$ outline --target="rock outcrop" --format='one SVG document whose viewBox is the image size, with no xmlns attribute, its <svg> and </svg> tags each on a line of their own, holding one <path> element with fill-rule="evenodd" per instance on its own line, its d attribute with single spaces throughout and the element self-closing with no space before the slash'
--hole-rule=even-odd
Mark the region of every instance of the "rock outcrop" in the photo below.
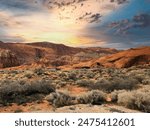
<svg viewBox="0 0 150 130">
<path fill-rule="evenodd" d="M 101 58 L 100 58 L 93 63 L 92 66 L 100 64 L 98 65 L 101 65 L 107 67 L 123 68 L 127 68 L 129 67 L 138 65 L 149 64 L 150 62 L 150 47 L 142 47 L 138 48 L 134 48 L 114 54 L 109 56 L 105 56 Z"/>
<path fill-rule="evenodd" d="M 128 50 L 122 51 L 111 55 L 100 57 L 101 58 L 90 60 L 92 61 L 84 62 L 80 63 L 73 66 L 73 68 L 93 68 L 102 67 L 119 68 L 126 68 L 138 65 L 141 65 L 150 64 L 150 47 L 141 47 L 139 48 L 132 48 Z"/>
<path fill-rule="evenodd" d="M 12 67 L 17 66 L 20 64 L 18 59 L 16 55 L 9 50 L 0 49 L 0 68 Z"/>
</svg>

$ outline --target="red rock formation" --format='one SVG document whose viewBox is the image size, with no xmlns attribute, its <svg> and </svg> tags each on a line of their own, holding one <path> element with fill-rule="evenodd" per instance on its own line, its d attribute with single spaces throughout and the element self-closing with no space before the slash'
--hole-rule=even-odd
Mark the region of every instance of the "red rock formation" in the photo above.
<svg viewBox="0 0 150 130">
<path fill-rule="evenodd" d="M 14 53 L 13 53 L 9 50 L 0 49 L 0 68 L 12 67 L 17 66 L 19 65 L 19 61 Z"/>
<path fill-rule="evenodd" d="M 94 59 L 90 61 L 86 62 L 82 62 L 78 64 L 73 65 L 73 68 L 90 68 L 105 67 L 122 68 L 126 68 L 138 65 L 141 65 L 150 64 L 150 47 L 139 47 L 141 48 L 136 48 L 123 51 L 113 54 L 106 56 L 101 57 L 97 59 Z"/>
<path fill-rule="evenodd" d="M 104 66 L 107 67 L 108 67 L 125 68 L 137 65 L 149 64 L 150 62 L 150 47 L 140 47 L 142 48 L 137 48 L 131 49 L 117 53 L 109 56 L 105 56 L 101 58 L 100 58 L 93 63 L 92 65 L 94 66 L 95 64 L 99 64 Z"/>
<path fill-rule="evenodd" d="M 52 65 L 55 67 L 64 65 L 80 63 L 81 62 L 90 60 L 94 58 L 99 58 L 97 57 L 101 56 L 118 52 L 118 51 L 114 49 L 104 48 L 96 47 L 98 48 L 79 48 L 71 47 L 61 44 L 57 44 L 46 42 L 28 43 L 6 43 L 0 42 L 0 49 L 9 50 L 14 54 L 16 54 L 18 59 L 19 60 L 21 65 L 25 65 L 40 64 L 47 66 L 51 66 Z"/>
</svg>

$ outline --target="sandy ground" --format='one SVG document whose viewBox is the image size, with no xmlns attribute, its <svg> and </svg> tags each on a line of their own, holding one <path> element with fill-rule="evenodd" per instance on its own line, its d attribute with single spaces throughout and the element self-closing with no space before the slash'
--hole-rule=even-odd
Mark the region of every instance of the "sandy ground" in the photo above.
<svg viewBox="0 0 150 130">
<path fill-rule="evenodd" d="M 39 102 L 29 103 L 21 105 L 14 104 L 10 105 L 12 106 L 0 107 L 0 112 L 3 113 L 20 113 L 24 112 L 35 113 L 56 113 L 54 112 L 59 113 L 140 113 L 140 111 L 128 109 L 124 107 L 113 104 L 94 105 L 86 104 L 80 104 L 69 106 L 67 106 L 59 108 L 55 108 L 50 104 L 46 101 L 42 101 L 44 102 Z"/>
</svg>

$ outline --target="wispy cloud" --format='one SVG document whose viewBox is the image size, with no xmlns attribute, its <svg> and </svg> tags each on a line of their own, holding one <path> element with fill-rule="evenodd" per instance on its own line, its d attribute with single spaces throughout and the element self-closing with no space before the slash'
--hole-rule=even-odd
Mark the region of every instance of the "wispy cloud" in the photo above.
<svg viewBox="0 0 150 130">
<path fill-rule="evenodd" d="M 111 46 L 110 42 L 125 47 L 138 42 L 139 38 L 137 38 L 139 34 L 139 28 L 144 34 L 140 35 L 144 42 L 150 40 L 147 38 L 147 34 L 150 33 L 148 29 L 149 25 L 149 14 L 150 10 L 148 4 L 150 4 L 149 0 L 93 0 L 0 0 L 0 40 L 6 41 L 21 42 L 47 41 L 59 43 L 65 43 L 69 45 L 78 46 L 82 46 L 83 44 L 96 46 L 101 44 Z M 130 13 L 128 13 L 124 10 L 130 10 Z M 140 13 L 142 9 L 144 12 Z M 136 14 L 140 11 L 139 15 Z M 141 42 L 138 43 L 141 44 Z"/>
</svg>

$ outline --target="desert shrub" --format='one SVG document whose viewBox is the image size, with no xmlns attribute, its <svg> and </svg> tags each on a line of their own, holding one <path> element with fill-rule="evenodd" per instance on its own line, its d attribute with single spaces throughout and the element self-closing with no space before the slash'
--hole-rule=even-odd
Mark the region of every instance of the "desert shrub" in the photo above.
<svg viewBox="0 0 150 130">
<path fill-rule="evenodd" d="M 21 109 L 17 109 L 13 112 L 16 113 L 22 113 L 24 111 Z"/>
<path fill-rule="evenodd" d="M 60 92 L 54 92 L 56 93 L 52 93 L 45 97 L 46 100 L 52 103 L 53 106 L 57 108 L 60 107 L 72 105 L 76 102 L 74 102 L 75 98 L 76 97 L 73 97 L 68 94 L 67 94 Z"/>
<path fill-rule="evenodd" d="M 146 85 L 139 89 L 140 91 L 148 93 L 146 92 L 150 92 L 150 85 Z"/>
<path fill-rule="evenodd" d="M 36 93 L 40 93 L 47 94 L 51 92 L 54 92 L 55 91 L 54 87 L 50 81 L 44 80 L 40 80 L 36 81 L 32 81 L 28 84 L 27 84 L 25 89 L 25 93 L 28 95 Z"/>
<path fill-rule="evenodd" d="M 95 74 L 94 72 L 90 71 L 89 72 L 88 71 L 86 75 L 87 77 L 88 78 L 94 78 Z"/>
<path fill-rule="evenodd" d="M 117 102 L 118 100 L 118 95 L 121 93 L 128 92 L 125 90 L 116 90 L 110 93 L 110 97 L 112 102 Z"/>
<path fill-rule="evenodd" d="M 84 80 L 79 80 L 75 83 L 78 85 L 82 87 L 92 88 L 94 84 L 94 81 L 90 80 L 82 79 Z"/>
<path fill-rule="evenodd" d="M 103 91 L 107 91 L 111 88 L 111 84 L 112 85 L 110 81 L 106 79 L 100 79 L 96 82 L 95 83 L 93 86 L 93 89 L 99 89 Z"/>
<path fill-rule="evenodd" d="M 28 72 L 27 74 L 26 72 L 24 76 L 28 78 L 28 79 L 32 78 L 32 76 L 33 74 Z"/>
<path fill-rule="evenodd" d="M 117 78 L 113 80 L 112 83 L 114 88 L 111 89 L 114 90 L 120 90 L 124 89 L 127 90 L 131 90 L 136 88 L 138 83 L 139 83 L 136 79 L 132 78 L 127 78 L 121 79 Z"/>
<path fill-rule="evenodd" d="M 138 87 L 138 83 L 139 83 L 136 79 L 132 78 L 128 79 L 130 78 L 114 78 L 106 79 L 102 78 L 100 79 L 95 82 L 93 81 L 95 80 L 85 80 L 87 79 L 79 80 L 77 81 L 76 84 L 82 87 L 86 87 L 92 90 L 93 89 L 98 90 L 96 89 L 104 91 L 105 92 L 111 92 L 115 90 L 124 90 L 122 89 L 128 90 L 132 90 L 137 88 Z"/>
<path fill-rule="evenodd" d="M 120 104 L 124 106 L 129 108 L 134 109 L 140 110 L 144 112 L 150 112 L 150 91 L 144 92 L 145 91 L 134 90 L 136 91 L 126 92 L 122 93 L 118 95 L 118 104 Z"/>
<path fill-rule="evenodd" d="M 78 97 L 77 99 L 78 103 L 83 104 L 87 104 L 100 105 L 106 101 L 106 94 L 104 92 L 97 90 L 93 90 L 85 94 Z"/>
<path fill-rule="evenodd" d="M 45 70 L 44 72 L 44 69 L 40 68 L 36 68 L 34 71 L 34 73 L 38 74 L 36 75 L 40 75 L 44 74 Z"/>
<path fill-rule="evenodd" d="M 79 104 L 87 104 L 100 105 L 106 101 L 106 94 L 103 92 L 98 90 L 95 90 L 91 91 L 85 94 L 78 97 L 75 97 L 71 96 L 68 94 L 60 92 L 57 92 L 51 93 L 44 98 L 51 103 L 52 103 L 52 105 L 56 107 L 57 109 L 57 107 L 61 107 L 70 105 Z"/>
<path fill-rule="evenodd" d="M 0 100 L 4 102 L 26 102 L 29 98 L 30 100 L 34 99 L 34 100 L 39 98 L 42 96 L 37 96 L 39 93 L 39 95 L 42 94 L 50 94 L 48 93 L 53 92 L 55 91 L 54 87 L 51 82 L 43 80 L 34 81 L 30 82 L 28 80 L 28 82 L 23 80 L 19 81 L 15 80 L 17 81 L 4 81 L 1 83 L 0 90 Z M 35 97 L 33 96 L 36 95 Z"/>
<path fill-rule="evenodd" d="M 134 105 L 135 98 L 136 97 L 134 97 L 132 92 L 125 92 L 118 95 L 118 102 L 117 100 L 118 104 L 119 104 L 132 109 L 135 109 L 135 103 Z"/>
<path fill-rule="evenodd" d="M 107 92 L 111 92 L 115 90 L 123 90 L 123 89 L 127 90 L 131 90 L 137 88 L 138 81 L 136 79 L 132 79 L 126 78 L 125 79 L 121 78 L 114 78 L 110 79 L 102 79 L 96 82 L 94 86 L 93 87 L 93 88 L 102 90 L 103 91 Z"/>
<path fill-rule="evenodd" d="M 15 74 L 19 74 L 19 71 L 15 70 L 12 70 L 11 73 L 17 75 Z"/>
<path fill-rule="evenodd" d="M 62 77 L 67 77 L 67 74 L 65 72 L 61 72 L 60 74 L 59 72 L 59 77 L 64 78 Z"/>
<path fill-rule="evenodd" d="M 77 78 L 77 74 L 75 72 L 71 72 L 68 74 L 68 78 L 74 80 L 78 79 Z"/>
<path fill-rule="evenodd" d="M 60 88 L 66 86 L 67 82 L 63 81 L 61 81 L 56 85 L 60 87 L 57 88 Z"/>
<path fill-rule="evenodd" d="M 143 75 L 136 75 L 133 77 L 132 78 L 136 80 L 140 83 L 142 83 L 142 82 L 145 78 L 145 76 Z"/>
<path fill-rule="evenodd" d="M 142 84 L 146 85 L 150 85 L 150 78 L 145 78 L 142 82 Z"/>
</svg>

